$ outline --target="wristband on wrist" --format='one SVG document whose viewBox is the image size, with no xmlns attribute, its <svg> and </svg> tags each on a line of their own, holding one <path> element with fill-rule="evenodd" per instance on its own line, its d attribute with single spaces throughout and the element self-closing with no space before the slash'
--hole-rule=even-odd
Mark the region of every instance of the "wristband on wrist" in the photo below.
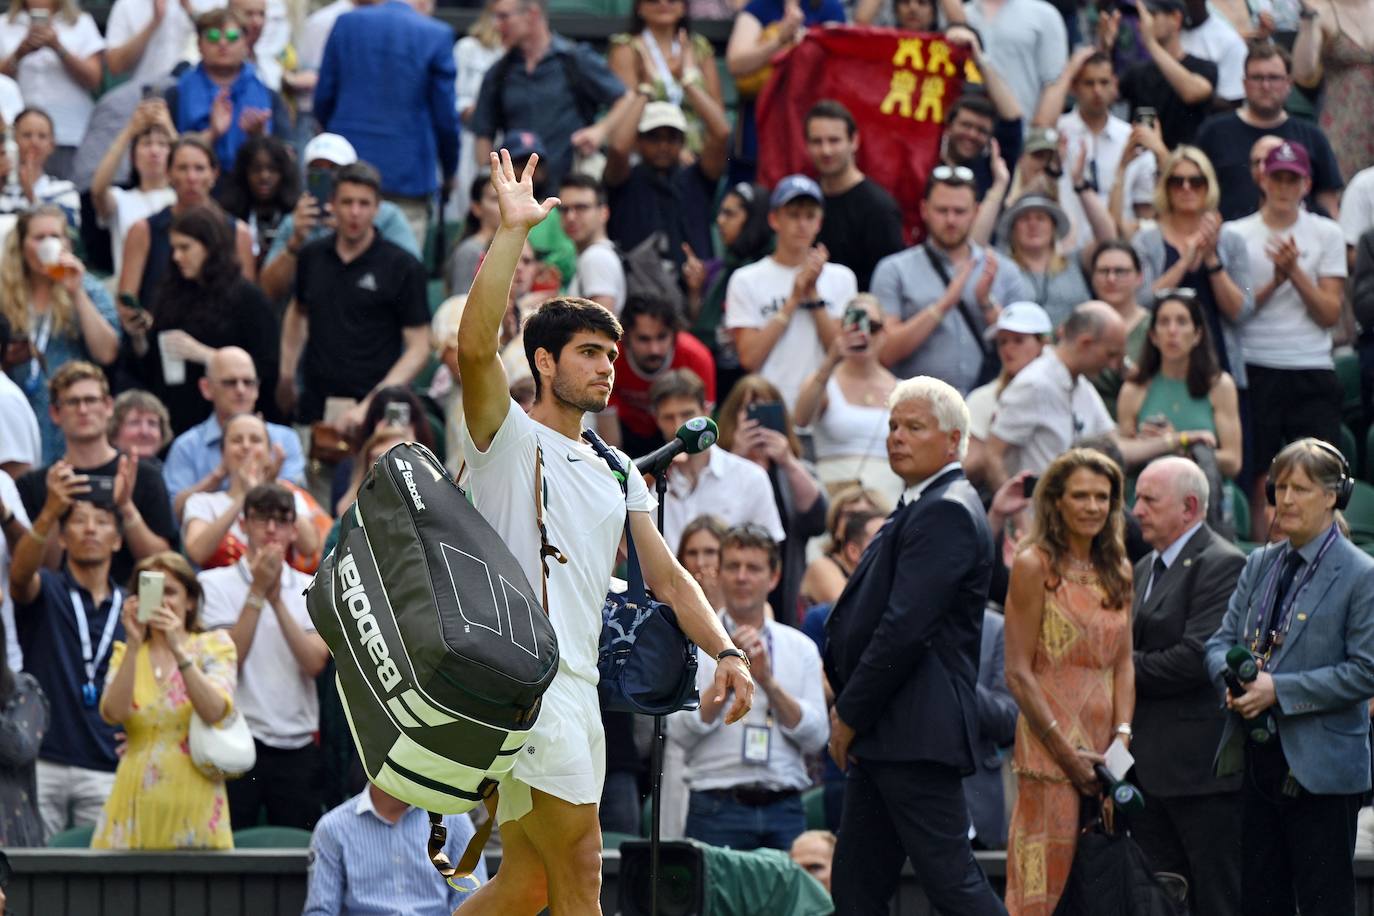
<svg viewBox="0 0 1374 916">
<path fill-rule="evenodd" d="M 249 607 L 255 610 L 261 610 L 264 606 L 266 602 L 265 596 L 255 594 L 250 591 L 244 601 L 244 606 Z"/>
<path fill-rule="evenodd" d="M 751 668 L 748 656 L 741 649 L 734 647 L 730 647 L 717 654 L 715 658 L 718 663 L 727 657 L 735 657 L 741 660 L 744 664 L 747 670 Z"/>
<path fill-rule="evenodd" d="M 1189 443 L 1189 438 L 1186 432 L 1178 434 L 1178 442 L 1180 449 L 1187 450 Z"/>
<path fill-rule="evenodd" d="M 193 658 L 188 657 L 179 662 L 178 661 L 177 670 L 184 672 L 186 669 L 194 664 Z"/>
<path fill-rule="evenodd" d="M 1133 734 L 1131 723 L 1127 722 L 1123 722 L 1116 725 L 1115 733 L 1130 738 Z"/>
</svg>

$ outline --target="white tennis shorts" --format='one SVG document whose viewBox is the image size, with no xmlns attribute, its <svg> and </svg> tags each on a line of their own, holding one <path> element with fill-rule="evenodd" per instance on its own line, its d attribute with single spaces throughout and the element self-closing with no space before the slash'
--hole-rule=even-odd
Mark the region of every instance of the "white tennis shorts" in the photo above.
<svg viewBox="0 0 1374 916">
<path fill-rule="evenodd" d="M 574 804 L 600 803 L 605 775 L 605 741 L 596 686 L 560 670 L 544 696 L 538 718 L 510 773 L 500 784 L 497 817 L 498 824 L 523 817 L 532 810 L 532 788 Z"/>
</svg>

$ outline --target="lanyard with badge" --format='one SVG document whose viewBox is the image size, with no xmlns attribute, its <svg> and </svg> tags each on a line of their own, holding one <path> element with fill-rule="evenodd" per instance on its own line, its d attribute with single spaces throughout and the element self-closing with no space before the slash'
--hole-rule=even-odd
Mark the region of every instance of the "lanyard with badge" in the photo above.
<svg viewBox="0 0 1374 916">
<path fill-rule="evenodd" d="M 69 593 L 77 625 L 86 679 L 82 687 L 83 706 L 90 709 L 96 708 L 99 694 L 95 681 L 99 661 L 104 658 L 109 651 L 121 610 L 122 596 L 120 589 L 116 587 L 112 592 L 109 609 L 99 644 L 93 652 L 91 644 L 90 631 L 84 604 L 78 589 L 72 588 Z"/>
<path fill-rule="evenodd" d="M 765 693 L 764 716 L 764 725 L 745 723 L 743 736 L 742 761 L 750 765 L 768 765 L 771 757 L 771 738 L 773 730 L 774 718 L 771 705 L 767 703 Z M 767 644 L 767 650 L 770 666 L 774 661 L 772 633 L 765 624 L 762 634 Z"/>
</svg>

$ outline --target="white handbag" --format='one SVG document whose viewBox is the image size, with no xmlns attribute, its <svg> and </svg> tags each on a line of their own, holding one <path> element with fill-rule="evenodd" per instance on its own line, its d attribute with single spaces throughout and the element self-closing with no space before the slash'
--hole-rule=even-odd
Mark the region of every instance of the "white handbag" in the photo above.
<svg viewBox="0 0 1374 916">
<path fill-rule="evenodd" d="M 253 768 L 256 758 L 254 739 L 244 718 L 235 708 L 226 718 L 214 725 L 207 724 L 198 713 L 193 712 L 190 725 L 189 745 L 192 762 L 203 775 L 212 780 L 225 780 L 238 778 Z"/>
</svg>

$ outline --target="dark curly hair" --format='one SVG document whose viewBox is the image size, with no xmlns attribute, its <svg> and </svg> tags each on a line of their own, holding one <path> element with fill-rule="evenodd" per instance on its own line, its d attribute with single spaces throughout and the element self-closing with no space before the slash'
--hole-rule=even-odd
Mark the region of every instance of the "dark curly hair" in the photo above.
<svg viewBox="0 0 1374 916">
<path fill-rule="evenodd" d="M 1187 310 L 1191 321 L 1199 333 L 1199 340 L 1189 354 L 1186 380 L 1189 393 L 1193 398 L 1206 397 L 1221 374 L 1220 364 L 1211 340 L 1211 332 L 1198 298 L 1174 295 L 1159 299 L 1151 310 L 1149 330 L 1153 334 L 1162 306 L 1171 302 L 1180 304 Z M 1139 363 L 1131 381 L 1145 387 L 1160 371 L 1163 355 L 1148 334 L 1142 345 Z"/>
<path fill-rule="evenodd" d="M 1065 492 L 1068 479 L 1076 470 L 1084 469 L 1107 480 L 1111 486 L 1107 521 L 1091 542 L 1091 561 L 1104 594 L 1103 608 L 1127 608 L 1132 598 L 1132 583 L 1129 575 L 1124 540 L 1124 476 L 1120 467 L 1101 452 L 1084 448 L 1072 448 L 1058 456 L 1044 472 L 1034 490 L 1034 523 L 1023 544 L 1042 549 L 1049 556 L 1050 576 L 1047 587 L 1053 588 L 1064 575 L 1069 545 L 1069 536 L 1059 503 Z"/>
<path fill-rule="evenodd" d="M 268 135 L 251 137 L 240 147 L 220 197 L 220 201 L 225 210 L 236 217 L 246 220 L 256 205 L 265 205 L 279 213 L 291 212 L 300 194 L 299 171 L 290 148 L 281 139 Z M 260 153 L 265 153 L 270 157 L 273 167 L 282 176 L 270 201 L 256 201 L 250 185 L 249 175 L 254 161 Z"/>
<path fill-rule="evenodd" d="M 229 217 L 216 206 L 191 206 L 172 219 L 169 233 L 188 236 L 201 244 L 206 250 L 206 257 L 196 278 L 187 278 L 173 263 L 163 276 L 154 299 L 152 313 L 159 328 L 182 328 L 198 338 L 207 330 L 221 330 L 230 312 L 226 304 L 234 299 L 233 292 L 241 281 L 240 268 L 236 251 L 234 231 Z"/>
</svg>

